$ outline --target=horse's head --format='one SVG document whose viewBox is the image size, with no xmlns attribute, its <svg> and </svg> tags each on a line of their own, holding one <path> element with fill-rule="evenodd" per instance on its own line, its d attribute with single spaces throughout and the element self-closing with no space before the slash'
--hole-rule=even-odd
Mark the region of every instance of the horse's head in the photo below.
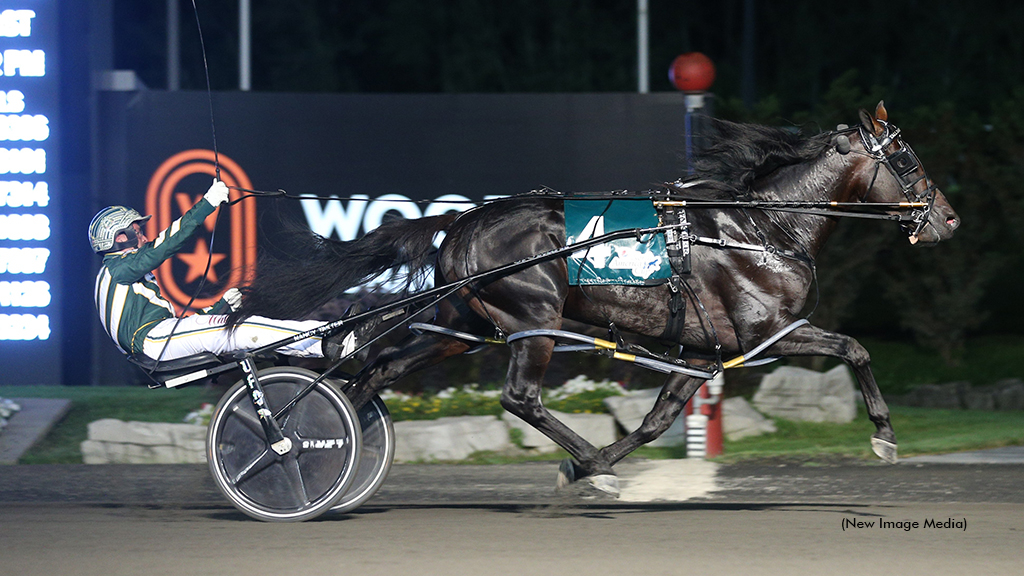
<svg viewBox="0 0 1024 576">
<path fill-rule="evenodd" d="M 912 204 L 910 216 L 900 224 L 908 234 L 911 243 L 933 244 L 951 237 L 960 223 L 960 219 L 936 185 L 927 175 L 920 161 L 910 146 L 901 139 L 899 128 L 887 122 L 887 113 L 883 102 L 879 102 L 873 115 L 862 109 L 860 113 L 861 123 L 857 130 L 866 155 L 875 160 L 864 165 L 862 177 L 866 179 L 863 200 L 869 202 L 906 202 Z"/>
</svg>

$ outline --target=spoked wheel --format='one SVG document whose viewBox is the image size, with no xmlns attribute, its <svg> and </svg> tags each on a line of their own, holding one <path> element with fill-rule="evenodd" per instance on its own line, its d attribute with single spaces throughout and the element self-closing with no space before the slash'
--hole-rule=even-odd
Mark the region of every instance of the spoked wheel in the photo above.
<svg viewBox="0 0 1024 576">
<path fill-rule="evenodd" d="M 291 451 L 280 457 L 270 447 L 255 412 L 248 388 L 243 380 L 232 387 L 219 402 L 211 419 L 207 437 L 207 453 L 211 472 L 218 487 L 234 506 L 251 517 L 265 521 L 301 521 L 315 517 L 334 506 L 353 482 L 360 454 L 361 437 L 358 419 L 351 404 L 346 397 L 327 382 L 321 382 L 279 421 L 283 433 L 292 443 Z M 293 367 L 277 367 L 259 371 L 258 375 L 268 407 L 274 413 L 319 376 L 312 371 Z"/>
<path fill-rule="evenodd" d="M 381 398 L 377 395 L 357 412 L 361 428 L 362 441 L 358 468 L 351 486 L 331 510 L 335 512 L 347 512 L 357 508 L 374 496 L 387 477 L 393 461 L 395 448 L 395 430 L 389 411 Z"/>
</svg>

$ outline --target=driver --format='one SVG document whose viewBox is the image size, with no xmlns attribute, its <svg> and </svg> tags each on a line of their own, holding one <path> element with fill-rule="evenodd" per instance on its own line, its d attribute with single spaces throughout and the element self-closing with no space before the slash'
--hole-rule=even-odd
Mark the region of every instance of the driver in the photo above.
<svg viewBox="0 0 1024 576">
<path fill-rule="evenodd" d="M 217 354 L 254 349 L 321 326 L 319 321 L 278 320 L 251 316 L 232 330 L 225 325 L 227 312 L 238 310 L 243 297 L 237 288 L 229 288 L 219 301 L 191 316 L 178 319 L 172 304 L 162 296 L 153 271 L 183 247 L 204 220 L 229 198 L 228 186 L 216 179 L 204 197 L 168 228 L 149 241 L 141 227 L 151 216 L 143 216 L 134 209 L 122 206 L 109 206 L 95 215 L 88 228 L 92 249 L 104 257 L 95 284 L 95 301 L 103 327 L 122 352 L 132 355 L 143 355 L 154 360 L 170 360 L 205 352 Z M 276 352 L 297 357 L 325 357 L 333 361 L 352 352 L 374 327 L 372 321 L 352 331 L 344 331 L 326 338 L 314 337 L 284 345 Z"/>
</svg>

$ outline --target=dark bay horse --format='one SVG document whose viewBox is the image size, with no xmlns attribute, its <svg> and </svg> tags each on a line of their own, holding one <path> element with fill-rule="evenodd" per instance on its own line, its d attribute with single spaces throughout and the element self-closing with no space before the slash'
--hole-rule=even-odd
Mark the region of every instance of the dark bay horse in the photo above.
<svg viewBox="0 0 1024 576">
<path fill-rule="evenodd" d="M 933 244 L 951 237 L 960 223 L 957 215 L 930 179 L 879 103 L 874 115 L 862 110 L 858 127 L 808 137 L 779 129 L 716 121 L 717 131 L 696 164 L 697 183 L 686 188 L 685 197 L 754 200 L 861 202 L 924 202 L 916 221 L 903 224 L 912 243 Z M 359 240 L 340 242 L 311 236 L 289 259 L 261 263 L 260 273 L 248 290 L 242 313 L 294 318 L 382 272 L 401 265 L 416 269 L 433 263 L 436 286 L 565 246 L 566 236 L 562 200 L 526 197 L 487 204 L 463 213 L 387 223 Z M 813 282 L 813 261 L 838 222 L 833 215 L 730 209 L 687 210 L 693 235 L 764 247 L 756 251 L 697 244 L 692 245 L 692 273 L 687 280 L 685 321 L 678 343 L 688 350 L 711 358 L 744 354 L 799 318 Z M 566 259 L 552 259 L 484 284 L 469 286 L 436 306 L 435 324 L 476 334 L 513 333 L 530 329 L 559 329 L 565 319 L 661 338 L 669 321 L 670 287 L 575 286 L 568 283 Z M 619 487 L 611 466 L 667 429 L 704 380 L 678 374 L 669 377 L 655 405 L 639 428 L 608 447 L 596 448 L 551 415 L 541 403 L 542 382 L 555 342 L 545 336 L 512 341 L 511 358 L 500 403 L 566 449 L 575 460 L 563 463 L 559 483 L 586 478 L 597 488 L 615 494 Z M 896 436 L 871 370 L 867 351 L 853 338 L 805 324 L 788 334 L 764 353 L 775 356 L 827 356 L 841 359 L 854 370 L 876 431 L 870 439 L 874 452 L 885 461 L 896 462 Z M 456 338 L 428 333 L 410 336 L 397 345 L 385 349 L 354 378 L 346 392 L 357 407 L 405 375 L 467 350 L 470 345 Z M 447 235 L 432 260 L 431 238 L 441 230 Z"/>
</svg>

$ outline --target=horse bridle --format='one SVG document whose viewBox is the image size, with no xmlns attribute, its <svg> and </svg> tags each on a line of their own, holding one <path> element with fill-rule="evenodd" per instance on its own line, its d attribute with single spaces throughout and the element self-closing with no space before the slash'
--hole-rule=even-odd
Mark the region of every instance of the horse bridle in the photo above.
<svg viewBox="0 0 1024 576">
<path fill-rule="evenodd" d="M 918 157 L 909 144 L 902 140 L 899 128 L 883 120 L 876 120 L 885 129 L 881 137 L 877 137 L 863 125 L 858 126 L 865 153 L 876 160 L 875 173 L 868 188 L 868 193 L 872 189 L 877 178 L 880 167 L 884 165 L 899 185 L 907 201 L 926 204 L 925 208 L 912 210 L 908 224 L 904 226 L 905 231 L 914 228 L 908 235 L 915 239 L 927 223 L 935 201 L 937 186 L 928 178 Z M 915 185 L 923 179 L 928 185 L 922 193 L 915 192 Z M 884 152 L 893 144 L 897 144 L 899 148 L 888 154 Z M 921 175 L 913 179 L 913 174 L 921 167 Z"/>
</svg>

